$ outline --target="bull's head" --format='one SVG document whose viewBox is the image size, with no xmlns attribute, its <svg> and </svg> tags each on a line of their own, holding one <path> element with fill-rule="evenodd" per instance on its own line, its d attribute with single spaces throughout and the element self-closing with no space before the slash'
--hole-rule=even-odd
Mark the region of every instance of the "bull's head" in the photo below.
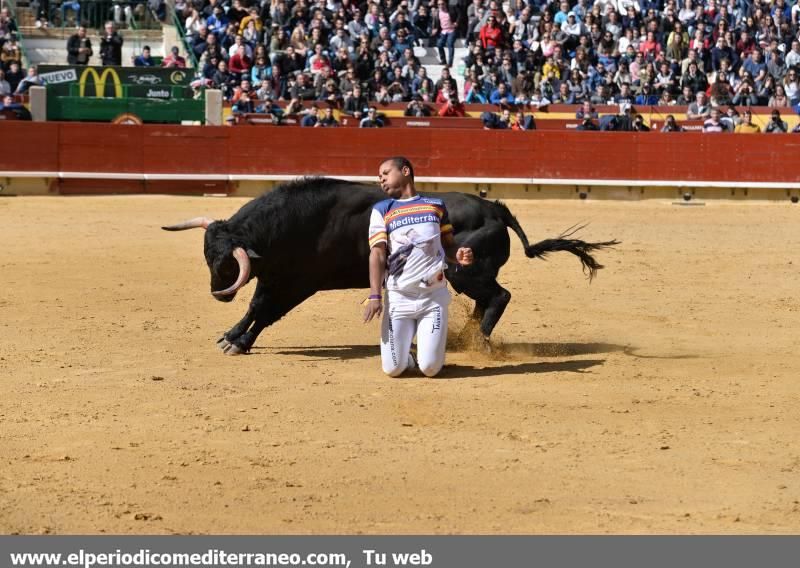
<svg viewBox="0 0 800 568">
<path fill-rule="evenodd" d="M 203 217 L 199 217 L 174 225 L 162 227 L 163 230 L 176 231 L 198 228 L 206 229 L 204 248 L 204 253 L 211 275 L 211 290 L 215 298 L 221 301 L 228 302 L 232 300 L 239 288 L 248 282 L 251 271 L 251 257 L 258 258 L 254 253 L 235 243 L 228 229 L 226 222 L 218 221 Z"/>
</svg>

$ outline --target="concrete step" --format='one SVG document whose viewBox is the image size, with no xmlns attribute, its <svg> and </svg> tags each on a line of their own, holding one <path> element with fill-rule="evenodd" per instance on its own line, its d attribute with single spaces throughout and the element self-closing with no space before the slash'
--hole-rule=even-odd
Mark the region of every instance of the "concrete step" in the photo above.
<svg viewBox="0 0 800 568">
<path fill-rule="evenodd" d="M 434 47 L 414 47 L 415 55 L 419 58 L 421 63 L 426 69 L 428 76 L 435 82 L 439 80 L 441 76 L 441 71 L 445 67 L 438 62 L 438 50 Z M 454 64 L 451 70 L 451 75 L 456 78 L 460 97 L 462 96 L 464 83 L 463 72 L 464 68 L 463 59 L 468 53 L 468 48 L 464 47 L 456 47 L 454 51 Z"/>
<path fill-rule="evenodd" d="M 427 67 L 428 64 L 439 64 L 438 57 L 438 50 L 434 47 L 429 47 L 425 48 L 421 47 L 415 47 L 414 50 L 415 56 L 419 59 L 421 63 Z M 468 53 L 468 49 L 456 47 L 454 51 L 454 62 L 453 66 L 457 67 L 463 63 L 463 59 Z"/>
</svg>

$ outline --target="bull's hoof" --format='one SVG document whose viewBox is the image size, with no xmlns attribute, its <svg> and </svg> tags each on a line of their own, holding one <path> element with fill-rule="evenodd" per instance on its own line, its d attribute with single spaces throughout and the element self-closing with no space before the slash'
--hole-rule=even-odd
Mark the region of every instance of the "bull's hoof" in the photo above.
<svg viewBox="0 0 800 568">
<path fill-rule="evenodd" d="M 223 352 L 227 355 L 237 355 L 246 354 L 248 350 L 242 348 L 235 344 L 230 343 L 225 347 L 223 348 Z"/>
<path fill-rule="evenodd" d="M 236 355 L 245 354 L 249 351 L 249 347 L 244 347 L 236 343 L 229 340 L 224 336 L 218 339 L 216 345 L 221 350 L 227 355 Z"/>
</svg>

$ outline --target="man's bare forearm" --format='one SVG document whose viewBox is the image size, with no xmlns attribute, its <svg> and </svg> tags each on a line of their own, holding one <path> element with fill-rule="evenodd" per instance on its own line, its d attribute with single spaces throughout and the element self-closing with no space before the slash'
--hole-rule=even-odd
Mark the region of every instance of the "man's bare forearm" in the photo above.
<svg viewBox="0 0 800 568">
<path fill-rule="evenodd" d="M 381 295 L 386 265 L 386 252 L 385 245 L 379 244 L 372 248 L 370 253 L 369 262 L 370 295 Z"/>
</svg>

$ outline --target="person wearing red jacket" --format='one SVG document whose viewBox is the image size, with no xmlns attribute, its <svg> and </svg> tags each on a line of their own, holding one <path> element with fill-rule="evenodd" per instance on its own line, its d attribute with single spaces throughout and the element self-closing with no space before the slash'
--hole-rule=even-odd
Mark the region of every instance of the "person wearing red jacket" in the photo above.
<svg viewBox="0 0 800 568">
<path fill-rule="evenodd" d="M 496 19 L 494 15 L 490 15 L 486 24 L 480 30 L 480 40 L 484 50 L 493 50 L 504 45 L 503 36 L 503 31 L 501 27 L 497 25 Z"/>
<path fill-rule="evenodd" d="M 172 46 L 170 55 L 166 57 L 162 60 L 162 67 L 185 68 L 187 67 L 186 59 L 179 54 L 179 48 L 176 46 Z"/>
<path fill-rule="evenodd" d="M 237 77 L 241 77 L 245 74 L 248 73 L 252 65 L 252 61 L 246 54 L 245 47 L 244 45 L 240 45 L 235 53 L 229 58 L 228 65 L 228 70 Z"/>
<path fill-rule="evenodd" d="M 439 117 L 462 117 L 466 116 L 464 105 L 459 101 L 455 91 L 448 87 L 440 93 L 441 99 L 441 105 L 437 113 Z"/>
</svg>

